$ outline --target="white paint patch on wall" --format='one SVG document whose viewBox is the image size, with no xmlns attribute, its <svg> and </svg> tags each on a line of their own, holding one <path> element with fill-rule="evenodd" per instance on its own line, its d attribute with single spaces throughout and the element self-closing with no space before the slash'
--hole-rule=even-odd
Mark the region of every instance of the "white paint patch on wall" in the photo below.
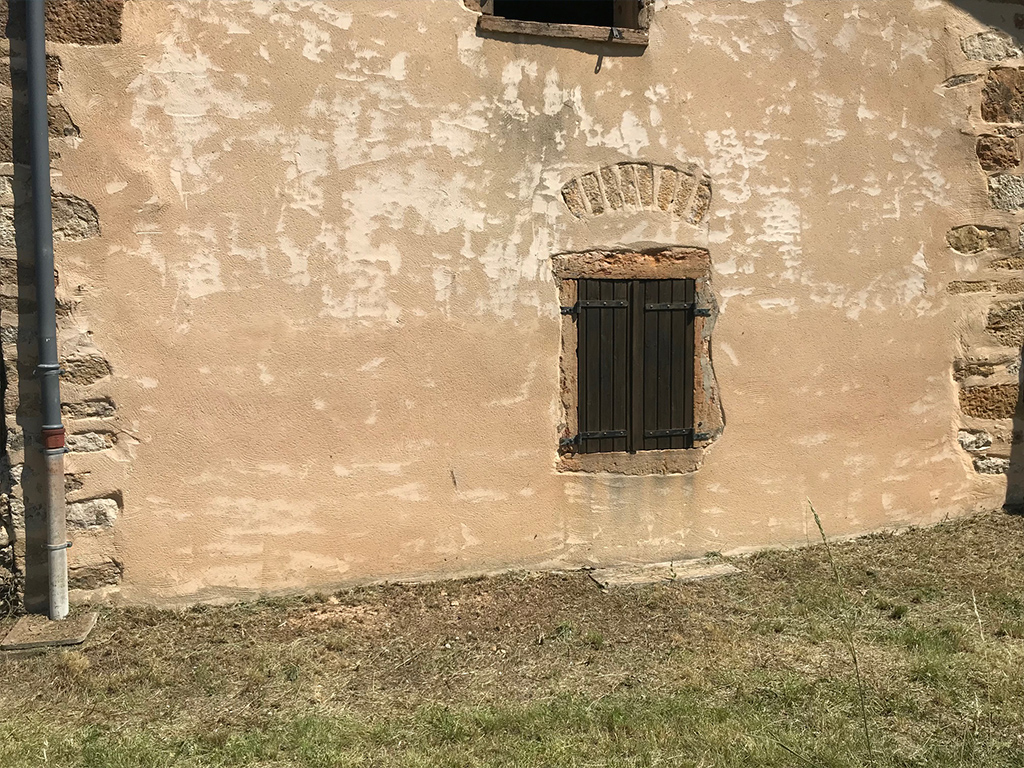
<svg viewBox="0 0 1024 768">
<path fill-rule="evenodd" d="M 476 32 L 475 26 L 469 26 L 459 34 L 457 45 L 458 57 L 461 63 L 470 69 L 479 77 L 487 77 L 488 71 L 482 51 L 484 41 Z"/>
<path fill-rule="evenodd" d="M 220 71 L 207 55 L 189 43 L 187 29 L 181 18 L 175 18 L 173 31 L 159 38 L 163 51 L 159 59 L 144 63 L 143 71 L 127 88 L 135 98 L 131 124 L 141 135 L 149 151 L 162 159 L 154 168 L 167 168 L 171 183 L 184 200 L 188 195 L 206 192 L 217 179 L 211 177 L 212 164 L 224 150 L 215 139 L 222 129 L 216 117 L 237 120 L 270 110 L 270 103 L 248 99 L 238 81 Z M 172 7 L 179 13 L 185 12 L 187 7 L 179 4 Z"/>
</svg>

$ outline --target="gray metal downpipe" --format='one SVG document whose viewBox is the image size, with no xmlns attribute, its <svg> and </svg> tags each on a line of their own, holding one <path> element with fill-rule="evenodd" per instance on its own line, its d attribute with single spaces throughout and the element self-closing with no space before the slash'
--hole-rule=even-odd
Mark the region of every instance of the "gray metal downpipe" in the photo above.
<svg viewBox="0 0 1024 768">
<path fill-rule="evenodd" d="M 44 494 L 47 528 L 49 619 L 64 619 L 68 614 L 68 593 L 66 508 L 64 484 L 65 431 L 62 420 L 59 384 L 60 366 L 58 361 L 51 195 L 51 180 L 45 47 L 44 0 L 26 0 L 27 81 L 31 144 L 31 176 L 39 355 L 37 373 L 40 384 L 42 427 L 41 434 L 45 463 Z"/>
</svg>

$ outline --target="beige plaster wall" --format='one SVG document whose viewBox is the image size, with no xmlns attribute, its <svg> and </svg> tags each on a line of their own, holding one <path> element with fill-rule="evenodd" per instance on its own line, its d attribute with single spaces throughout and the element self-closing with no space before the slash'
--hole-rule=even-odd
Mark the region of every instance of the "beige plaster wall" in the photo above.
<svg viewBox="0 0 1024 768">
<path fill-rule="evenodd" d="M 958 273 L 944 233 L 985 201 L 972 164 L 973 139 L 959 133 L 967 102 L 942 82 L 955 70 L 960 32 L 978 27 L 963 11 L 933 0 L 658 2 L 644 54 L 590 44 L 481 38 L 460 0 L 386 2 L 283 0 L 128 0 L 120 46 L 75 50 L 63 57 L 65 100 L 82 133 L 76 148 L 65 152 L 57 187 L 95 204 L 102 236 L 60 249 L 61 291 L 76 306 L 63 331 L 66 355 L 95 346 L 114 373 L 88 389 L 117 403 L 115 448 L 70 456 L 71 471 L 90 473 L 84 495 L 119 489 L 124 509 L 106 538 L 76 537 L 76 557 L 111 547 L 125 566 L 119 595 L 129 601 L 190 601 L 377 579 L 677 558 L 814 540 L 809 498 L 834 536 L 934 520 L 1001 502 L 1001 478 L 978 477 L 956 442 L 958 412 L 952 366 L 961 314 L 944 289 Z M 694 244 L 710 249 L 719 315 L 712 348 L 728 426 L 697 473 L 647 477 L 558 473 L 560 317 L 549 258 L 562 250 Z M 715 190 L 709 220 L 699 231 L 665 213 L 614 213 L 579 222 L 566 211 L 558 190 L 572 176 L 629 159 L 704 168 Z"/>
</svg>

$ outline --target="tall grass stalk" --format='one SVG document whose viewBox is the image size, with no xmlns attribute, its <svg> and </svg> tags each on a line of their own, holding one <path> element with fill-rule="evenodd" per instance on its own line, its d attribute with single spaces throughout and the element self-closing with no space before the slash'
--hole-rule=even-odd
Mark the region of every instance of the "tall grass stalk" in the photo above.
<svg viewBox="0 0 1024 768">
<path fill-rule="evenodd" d="M 812 503 L 808 500 L 809 505 L 824 546 L 832 573 L 843 608 L 841 619 L 843 638 L 852 659 L 856 680 L 864 741 L 869 762 L 874 764 L 874 756 L 867 711 L 866 692 L 854 635 L 855 624 L 853 617 L 853 607 L 848 598 L 843 580 L 834 558 L 830 543 L 824 531 L 821 520 Z"/>
</svg>

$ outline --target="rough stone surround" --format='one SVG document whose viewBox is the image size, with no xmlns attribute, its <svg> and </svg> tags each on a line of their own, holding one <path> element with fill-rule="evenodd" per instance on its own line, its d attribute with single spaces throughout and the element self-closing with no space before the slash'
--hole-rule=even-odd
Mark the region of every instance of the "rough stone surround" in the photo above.
<svg viewBox="0 0 1024 768">
<path fill-rule="evenodd" d="M 678 450 L 579 454 L 560 450 L 557 467 L 562 472 L 604 472 L 629 475 L 644 475 L 686 473 L 699 469 L 709 448 L 721 437 L 725 424 L 720 393 L 711 355 L 711 335 L 718 317 L 718 304 L 711 286 L 711 264 L 709 252 L 703 248 L 676 247 L 641 252 L 627 251 L 593 251 L 559 254 L 552 257 L 552 268 L 563 307 L 574 304 L 577 299 L 577 281 L 582 278 L 615 279 L 692 279 L 696 281 L 697 305 L 709 309 L 709 317 L 698 316 L 694 320 L 694 424 L 699 432 L 707 433 L 707 440 L 694 442 L 694 448 Z M 560 437 L 568 437 L 578 432 L 577 320 L 563 315 L 560 369 L 563 426 Z"/>
</svg>

